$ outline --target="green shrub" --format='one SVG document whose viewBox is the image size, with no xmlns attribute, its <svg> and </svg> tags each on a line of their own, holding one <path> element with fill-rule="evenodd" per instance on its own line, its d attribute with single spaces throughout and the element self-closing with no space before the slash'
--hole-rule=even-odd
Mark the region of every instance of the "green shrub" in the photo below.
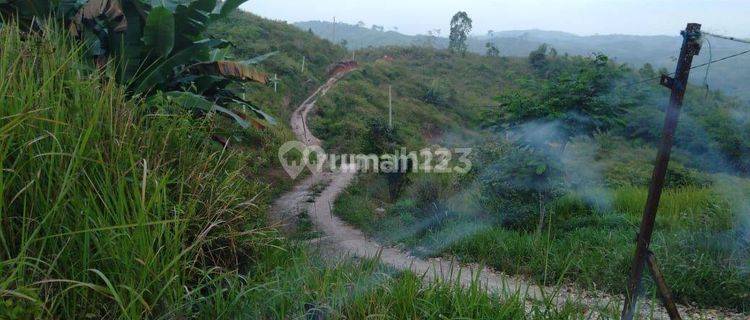
<svg viewBox="0 0 750 320">
<path fill-rule="evenodd" d="M 559 165 L 549 156 L 538 150 L 506 142 L 502 142 L 484 149 L 490 154 L 479 156 L 489 159 L 493 162 L 476 164 L 483 167 L 479 169 L 478 180 L 481 186 L 482 206 L 493 213 L 500 223 L 509 228 L 530 229 L 536 226 L 541 207 L 559 195 L 563 186 L 562 175 Z"/>
</svg>

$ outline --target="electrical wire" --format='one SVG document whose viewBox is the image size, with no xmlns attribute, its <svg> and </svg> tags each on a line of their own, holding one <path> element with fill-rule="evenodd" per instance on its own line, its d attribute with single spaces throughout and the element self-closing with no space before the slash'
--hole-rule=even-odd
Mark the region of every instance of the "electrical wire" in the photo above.
<svg viewBox="0 0 750 320">
<path fill-rule="evenodd" d="M 710 64 L 726 60 L 740 56 L 745 54 L 750 53 L 750 50 L 744 50 L 746 51 L 739 52 L 735 54 L 718 59 L 714 60 L 692 67 L 691 70 L 694 69 L 706 66 Z"/>
<path fill-rule="evenodd" d="M 720 35 L 702 31 L 701 33 L 706 35 L 722 39 L 733 41 L 746 44 L 750 44 L 750 40 L 747 40 L 729 36 Z"/>
<path fill-rule="evenodd" d="M 707 66 L 704 78 L 703 85 L 705 86 L 706 90 L 706 97 L 707 97 L 710 91 L 710 89 L 708 81 L 710 73 L 711 66 L 710 62 Z M 707 37 L 705 40 L 708 45 L 709 53 L 709 61 L 713 60 L 713 54 L 712 45 L 709 39 Z"/>
<path fill-rule="evenodd" d="M 691 67 L 690 70 L 712 65 L 711 64 L 723 61 L 737 57 L 746 54 L 750 53 L 750 50 L 746 50 L 741 52 L 740 52 L 715 60 L 711 60 L 708 62 Z M 660 79 L 662 75 L 655 77 L 635 82 L 617 86 L 614 88 L 625 88 L 641 84 L 655 80 Z M 671 76 L 676 73 L 673 72 L 666 75 Z"/>
</svg>

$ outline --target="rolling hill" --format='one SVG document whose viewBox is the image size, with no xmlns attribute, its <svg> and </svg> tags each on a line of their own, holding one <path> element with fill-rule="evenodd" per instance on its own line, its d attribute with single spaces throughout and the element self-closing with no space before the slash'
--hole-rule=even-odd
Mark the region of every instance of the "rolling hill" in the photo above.
<svg viewBox="0 0 750 320">
<path fill-rule="evenodd" d="M 597 35 L 583 36 L 557 31 L 527 30 L 493 32 L 491 35 L 475 36 L 469 39 L 469 50 L 476 53 L 485 54 L 487 42 L 492 42 L 498 47 L 502 56 L 526 56 L 545 42 L 562 54 L 589 56 L 594 53 L 603 53 L 621 63 L 626 63 L 636 68 L 650 62 L 657 69 L 664 68 L 672 72 L 682 39 L 678 36 Z M 448 39 L 444 37 L 431 37 L 424 35 L 406 35 L 393 31 L 380 31 L 342 23 L 336 23 L 334 39 L 334 23 L 318 21 L 296 22 L 296 26 L 304 30 L 309 30 L 321 37 L 339 43 L 345 40 L 347 47 L 352 50 L 370 47 L 393 46 L 433 46 L 437 48 L 448 48 Z M 704 68 L 693 73 L 692 80 L 694 84 L 703 84 L 707 82 L 710 89 L 718 89 L 746 100 L 750 100 L 750 93 L 747 84 L 750 80 L 750 54 L 729 61 L 712 64 L 707 80 Z M 715 59 L 750 49 L 750 46 L 725 40 L 710 38 L 710 44 L 705 43 L 703 53 L 695 59 L 696 65 L 708 62 L 711 57 Z"/>
</svg>

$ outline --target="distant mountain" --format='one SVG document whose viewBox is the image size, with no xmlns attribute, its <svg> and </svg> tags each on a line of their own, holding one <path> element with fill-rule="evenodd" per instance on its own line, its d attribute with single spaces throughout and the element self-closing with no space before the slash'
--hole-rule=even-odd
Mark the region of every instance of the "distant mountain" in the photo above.
<svg viewBox="0 0 750 320">
<path fill-rule="evenodd" d="M 582 36 L 556 31 L 530 30 L 497 31 L 489 35 L 471 37 L 468 44 L 470 51 L 481 54 L 486 52 L 486 42 L 493 42 L 504 56 L 526 56 L 533 50 L 546 43 L 555 48 L 560 54 L 581 55 L 590 55 L 594 53 L 602 53 L 621 63 L 626 63 L 636 68 L 650 62 L 656 68 L 666 68 L 673 71 L 682 40 L 679 36 L 596 35 L 592 36 Z M 294 23 L 303 30 L 310 30 L 320 37 L 339 43 L 345 40 L 347 48 L 352 49 L 387 46 L 432 46 L 438 48 L 448 48 L 448 39 L 444 37 L 430 37 L 426 35 L 411 36 L 392 31 L 382 31 L 341 23 L 334 24 L 330 22 L 311 21 Z M 709 88 L 718 89 L 746 100 L 750 102 L 750 54 L 711 65 L 708 81 Z M 708 62 L 711 55 L 715 59 L 750 49 L 750 45 L 743 44 L 720 39 L 710 38 L 710 46 L 706 42 L 700 56 L 696 57 L 695 65 Z M 705 68 L 694 70 L 692 77 L 693 83 L 702 84 L 706 77 Z"/>
</svg>

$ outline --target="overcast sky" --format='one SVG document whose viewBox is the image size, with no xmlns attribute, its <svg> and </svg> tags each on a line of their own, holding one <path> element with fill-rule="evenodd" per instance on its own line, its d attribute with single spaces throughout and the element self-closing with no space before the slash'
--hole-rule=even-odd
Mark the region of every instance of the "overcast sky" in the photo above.
<svg viewBox="0 0 750 320">
<path fill-rule="evenodd" d="M 314 20 L 332 21 L 335 16 L 338 21 L 354 24 L 362 20 L 369 26 L 373 24 L 384 25 L 388 31 L 398 27 L 400 32 L 410 34 L 421 34 L 431 29 L 442 29 L 445 36 L 451 16 L 459 10 L 467 11 L 474 21 L 474 34 L 484 34 L 488 31 L 535 29 L 563 31 L 584 35 L 601 34 L 675 35 L 689 22 L 703 23 L 705 30 L 743 37 L 750 36 L 750 0 L 463 0 L 316 0 L 312 1 L 294 0 L 251 0 L 241 7 L 263 17 L 292 22 Z"/>
</svg>

